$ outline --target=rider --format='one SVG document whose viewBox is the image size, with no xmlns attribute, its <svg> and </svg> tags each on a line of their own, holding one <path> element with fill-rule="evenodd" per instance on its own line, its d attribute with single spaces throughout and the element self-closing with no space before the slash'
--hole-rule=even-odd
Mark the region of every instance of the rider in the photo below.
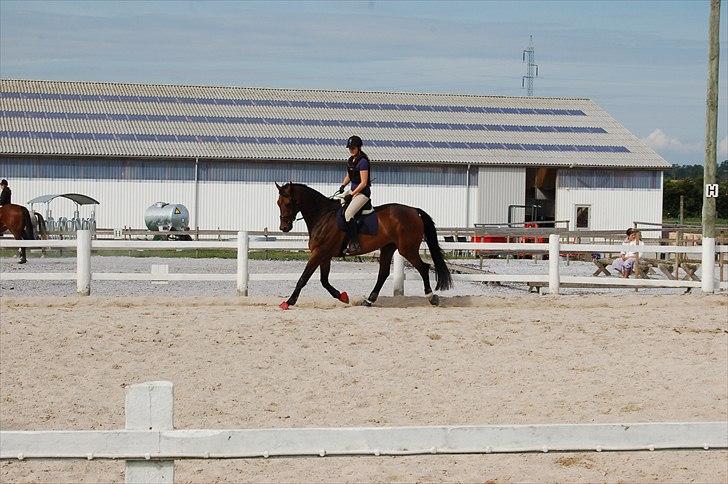
<svg viewBox="0 0 728 484">
<path fill-rule="evenodd" d="M 0 182 L 0 186 L 1 190 L 0 195 L 0 206 L 11 204 L 11 191 L 8 185 L 7 180 L 3 179 Z"/>
<path fill-rule="evenodd" d="M 351 156 L 347 159 L 347 173 L 337 193 L 343 194 L 347 184 L 351 183 L 350 190 L 350 194 L 352 198 L 345 212 L 346 231 L 350 242 L 344 254 L 352 254 L 357 252 L 361 249 L 358 237 L 358 229 L 356 223 L 355 216 L 369 201 L 371 197 L 370 161 L 368 157 L 361 149 L 363 144 L 362 139 L 355 135 L 348 138 L 346 145 Z"/>
</svg>

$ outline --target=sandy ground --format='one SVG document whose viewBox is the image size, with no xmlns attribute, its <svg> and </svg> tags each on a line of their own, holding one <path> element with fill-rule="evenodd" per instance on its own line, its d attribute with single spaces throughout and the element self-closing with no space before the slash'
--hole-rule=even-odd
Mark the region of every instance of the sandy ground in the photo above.
<svg viewBox="0 0 728 484">
<path fill-rule="evenodd" d="M 175 383 L 175 427 L 180 428 L 224 428 L 687 421 L 714 421 L 728 418 L 728 300 L 727 296 L 673 295 L 654 296 L 629 293 L 554 297 L 531 295 L 445 298 L 442 308 L 429 307 L 421 297 L 385 298 L 377 308 L 349 307 L 330 299 L 306 298 L 286 313 L 277 309 L 278 298 L 207 298 L 9 297 L 5 292 L 0 302 L 0 428 L 8 430 L 55 429 L 123 429 L 125 385 L 164 379 Z M 620 453 L 577 453 L 388 457 L 337 457 L 263 460 L 177 461 L 177 482 L 407 482 L 420 481 L 477 482 L 563 481 L 600 482 L 727 482 L 728 452 L 699 450 Z M 1 461 L 1 482 L 123 482 L 123 463 L 104 461 Z"/>
</svg>

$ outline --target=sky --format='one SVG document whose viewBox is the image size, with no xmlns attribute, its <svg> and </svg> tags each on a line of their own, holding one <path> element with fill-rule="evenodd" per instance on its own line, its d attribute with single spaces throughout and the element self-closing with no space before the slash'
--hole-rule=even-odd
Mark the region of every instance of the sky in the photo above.
<svg viewBox="0 0 728 484">
<path fill-rule="evenodd" d="M 250 1 L 162 2 L 0 0 L 0 78 L 210 85 L 254 87 L 450 93 L 526 96 L 521 80 L 526 71 L 521 55 L 533 35 L 539 74 L 533 86 L 536 96 L 589 97 L 671 163 L 700 165 L 704 159 L 709 1 L 697 0 L 675 1 L 440 1 L 262 2 Z M 728 0 L 721 2 L 721 52 L 719 96 L 718 163 L 728 157 Z"/>
</svg>

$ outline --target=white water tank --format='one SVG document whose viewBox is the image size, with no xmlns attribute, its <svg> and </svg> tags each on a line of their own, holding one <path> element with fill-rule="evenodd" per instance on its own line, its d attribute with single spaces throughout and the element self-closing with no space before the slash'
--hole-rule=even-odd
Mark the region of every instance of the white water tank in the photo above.
<svg viewBox="0 0 728 484">
<path fill-rule="evenodd" d="M 144 218 L 147 228 L 152 231 L 182 231 L 189 229 L 189 212 L 185 206 L 180 204 L 171 204 L 164 202 L 157 202 L 146 209 Z"/>
</svg>

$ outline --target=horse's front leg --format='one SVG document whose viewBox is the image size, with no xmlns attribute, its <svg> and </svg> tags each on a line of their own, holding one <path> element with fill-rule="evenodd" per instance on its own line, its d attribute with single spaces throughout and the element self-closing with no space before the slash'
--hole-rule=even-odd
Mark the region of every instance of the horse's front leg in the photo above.
<svg viewBox="0 0 728 484">
<path fill-rule="evenodd" d="M 328 279 L 330 271 L 331 263 L 331 259 L 328 259 L 321 262 L 320 267 L 320 273 L 321 283 L 324 288 L 336 299 L 341 301 L 345 303 L 349 303 L 349 298 L 347 292 L 340 292 L 336 289 L 330 284 Z"/>
<path fill-rule="evenodd" d="M 312 253 L 310 258 L 292 294 L 289 299 L 283 302 L 278 306 L 285 310 L 291 306 L 295 305 L 302 289 L 306 284 L 321 262 L 320 257 L 316 254 Z"/>
</svg>

